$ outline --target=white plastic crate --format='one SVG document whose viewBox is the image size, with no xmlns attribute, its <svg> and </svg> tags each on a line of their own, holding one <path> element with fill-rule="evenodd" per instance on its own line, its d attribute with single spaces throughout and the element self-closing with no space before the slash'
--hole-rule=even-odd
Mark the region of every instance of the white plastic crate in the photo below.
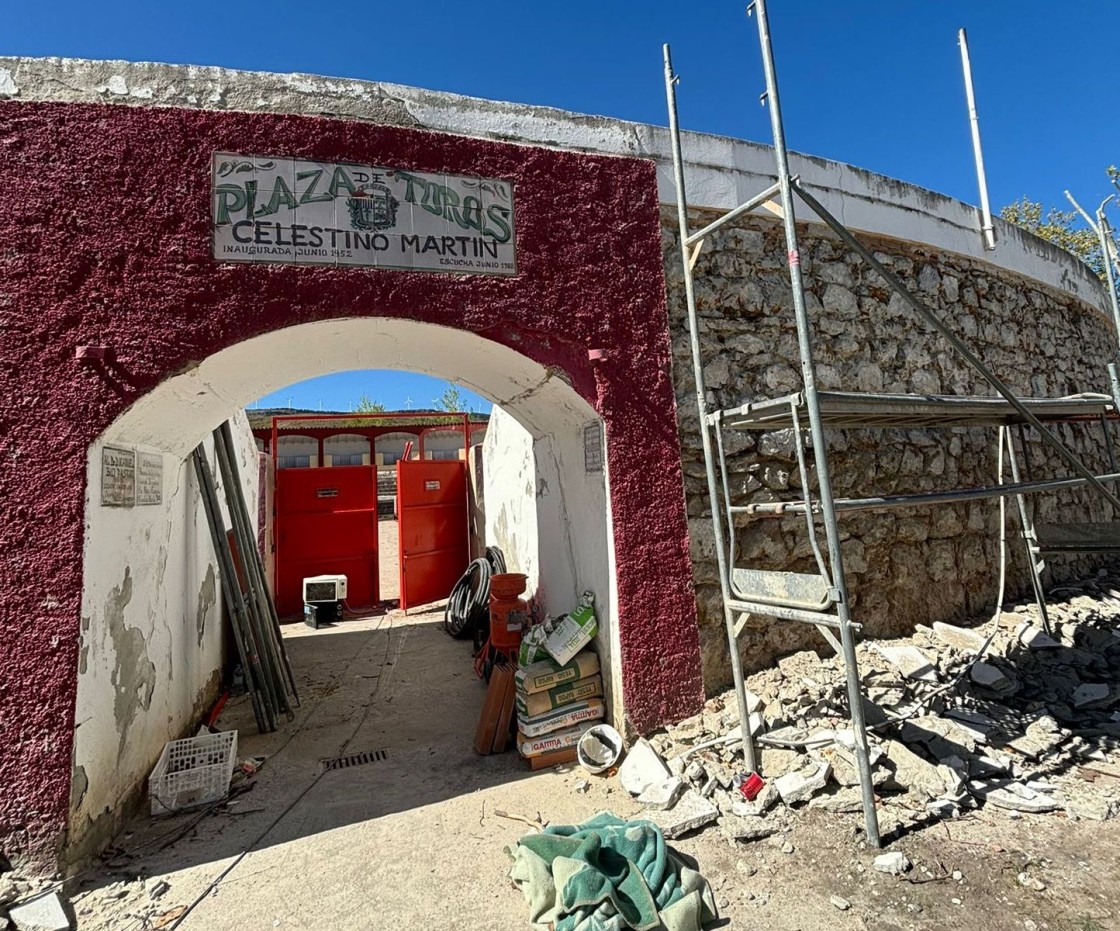
<svg viewBox="0 0 1120 931">
<path fill-rule="evenodd" d="M 237 730 L 213 734 L 206 734 L 167 743 L 149 778 L 149 796 L 152 815 L 166 814 L 221 800 L 227 796 L 237 755 Z"/>
</svg>

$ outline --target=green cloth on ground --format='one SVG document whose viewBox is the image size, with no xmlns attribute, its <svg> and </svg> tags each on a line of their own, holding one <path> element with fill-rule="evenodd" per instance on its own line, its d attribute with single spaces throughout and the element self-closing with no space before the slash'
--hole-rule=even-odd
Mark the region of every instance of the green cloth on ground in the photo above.
<svg viewBox="0 0 1120 931">
<path fill-rule="evenodd" d="M 606 811 L 577 826 L 552 825 L 539 834 L 527 835 L 508 851 L 514 860 L 510 875 L 529 903 L 531 927 L 545 931 L 700 931 L 704 923 L 717 918 L 713 896 L 703 875 L 685 865 L 666 844 L 659 828 L 648 820 L 625 821 Z"/>
</svg>

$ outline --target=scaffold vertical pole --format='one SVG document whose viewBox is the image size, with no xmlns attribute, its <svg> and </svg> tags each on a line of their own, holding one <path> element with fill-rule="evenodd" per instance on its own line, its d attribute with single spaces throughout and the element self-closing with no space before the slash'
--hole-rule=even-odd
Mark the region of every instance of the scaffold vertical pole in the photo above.
<svg viewBox="0 0 1120 931">
<path fill-rule="evenodd" d="M 747 10 L 756 16 L 766 82 L 766 100 L 769 110 L 787 251 L 805 401 L 817 475 L 820 512 L 825 531 L 830 566 L 837 604 L 837 613 L 860 782 L 867 840 L 874 848 L 881 845 L 871 772 L 861 684 L 859 674 L 832 487 L 828 458 L 828 449 L 821 418 L 802 274 L 791 181 L 770 32 L 765 0 L 755 0 Z"/>
<path fill-rule="evenodd" d="M 679 236 L 698 415 L 707 482 L 723 611 L 739 716 L 745 766 L 756 773 L 759 767 L 752 734 L 743 673 L 734 616 L 730 606 L 729 570 L 724 545 L 725 540 L 721 507 L 721 489 L 717 482 L 711 436 L 698 328 L 699 324 L 692 271 L 693 257 L 689 253 L 687 241 L 689 234 L 688 213 L 676 96 L 677 77 L 673 71 L 669 44 L 663 46 L 664 69 L 675 182 L 677 194 Z M 734 533 L 734 527 L 728 526 L 727 533 Z M 703 246 L 702 242 L 696 245 L 697 252 Z"/>
</svg>

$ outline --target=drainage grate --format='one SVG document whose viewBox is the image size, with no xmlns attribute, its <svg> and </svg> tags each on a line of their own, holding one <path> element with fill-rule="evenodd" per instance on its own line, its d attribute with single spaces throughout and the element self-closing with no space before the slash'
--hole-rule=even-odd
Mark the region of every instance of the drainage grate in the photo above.
<svg viewBox="0 0 1120 931">
<path fill-rule="evenodd" d="M 380 749 L 378 750 L 368 751 L 328 760 L 322 760 L 325 771 L 354 767 L 387 760 L 387 750 Z"/>
</svg>

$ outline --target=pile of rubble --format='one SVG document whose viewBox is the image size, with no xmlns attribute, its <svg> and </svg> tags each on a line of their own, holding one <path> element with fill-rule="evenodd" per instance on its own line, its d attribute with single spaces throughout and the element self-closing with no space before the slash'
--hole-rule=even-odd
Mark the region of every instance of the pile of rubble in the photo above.
<svg viewBox="0 0 1120 931">
<path fill-rule="evenodd" d="M 943 624 L 919 628 L 906 640 L 861 643 L 857 649 L 871 748 L 872 775 L 878 801 L 892 810 L 898 824 L 954 816 L 979 805 L 1002 811 L 1009 817 L 1063 811 L 1067 817 L 1106 820 L 1120 812 L 1120 761 L 1109 761 L 1120 739 L 1120 631 L 1112 626 L 1120 611 L 1120 576 L 1101 571 L 1097 576 L 1053 592 L 1067 599 L 1049 608 L 1052 637 L 1043 631 L 1037 607 L 1024 605 L 972 629 Z M 749 802 L 739 788 L 744 777 L 737 703 L 731 691 L 708 701 L 702 713 L 635 745 L 619 773 L 623 786 L 645 806 L 669 838 L 717 821 L 730 838 L 748 841 L 781 831 L 795 806 L 859 813 L 861 801 L 843 665 L 838 657 L 823 658 L 806 650 L 748 679 L 748 709 L 766 786 Z"/>
</svg>

